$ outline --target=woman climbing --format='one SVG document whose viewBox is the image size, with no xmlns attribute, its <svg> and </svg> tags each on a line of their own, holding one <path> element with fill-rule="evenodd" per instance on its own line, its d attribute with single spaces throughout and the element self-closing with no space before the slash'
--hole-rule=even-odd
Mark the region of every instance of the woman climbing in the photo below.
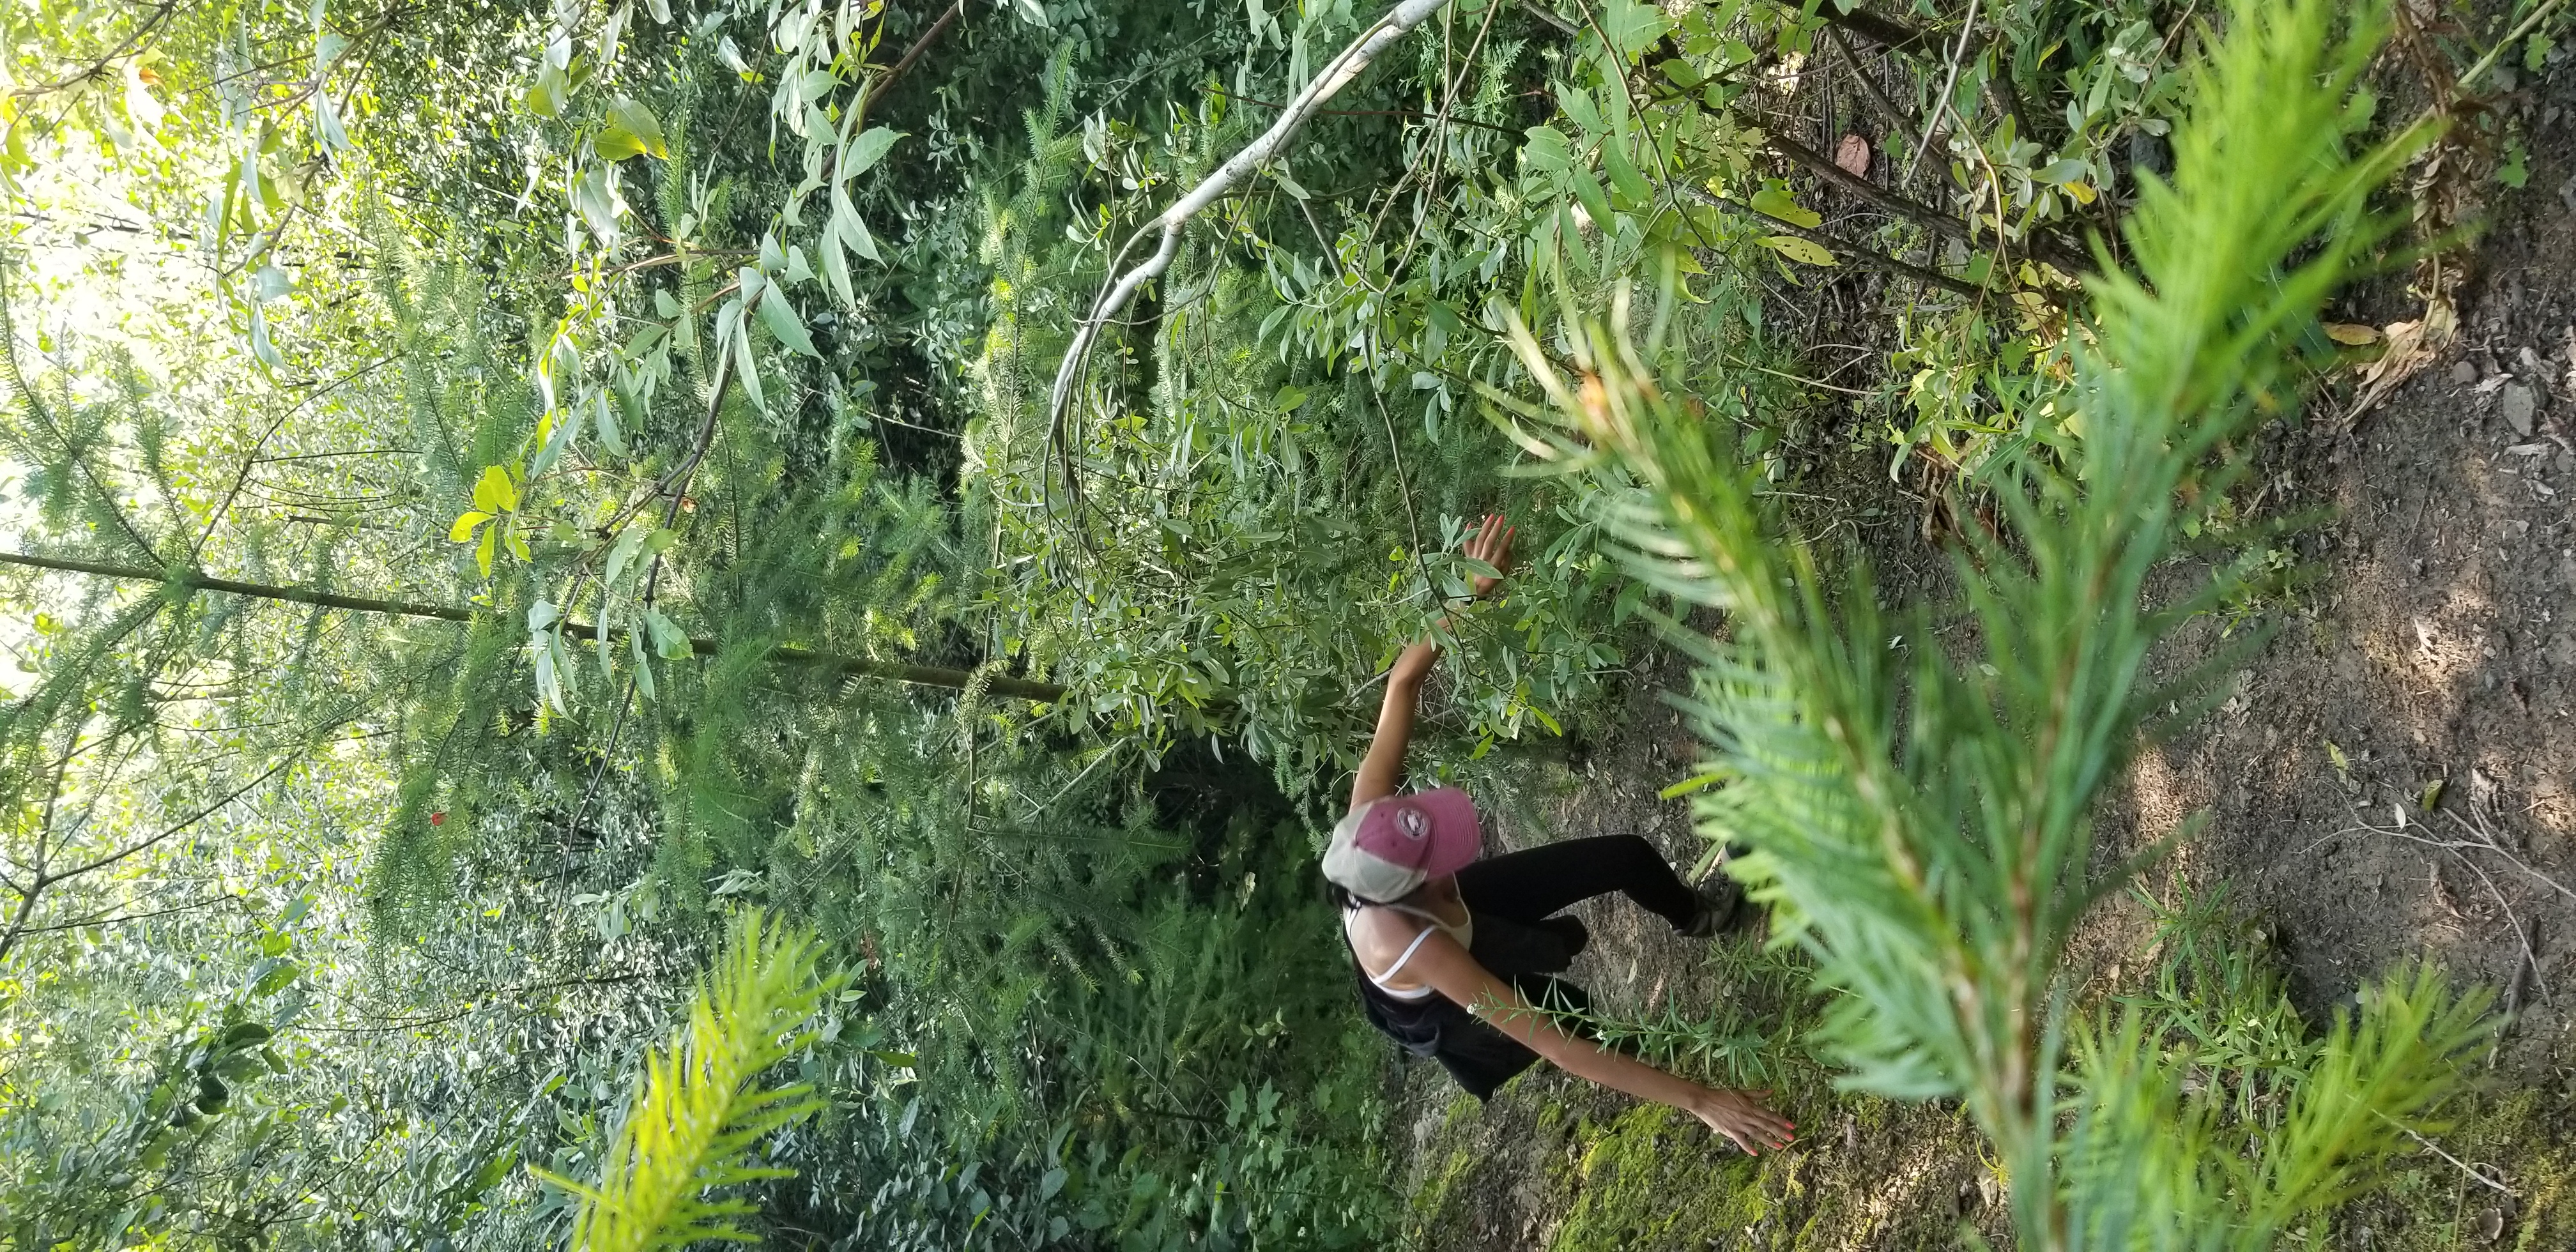
<svg viewBox="0 0 2576 1252">
<path fill-rule="evenodd" d="M 1480 1101 L 1542 1056 L 1589 1080 L 1688 1112 L 1750 1154 L 1789 1143 L 1793 1126 L 1762 1103 L 1766 1092 L 1712 1089 L 1666 1073 L 1565 1030 L 1558 1015 L 1587 1007 L 1580 989 L 1555 977 L 1589 941 L 1580 919 L 1555 915 L 1575 902 L 1617 890 L 1690 937 L 1710 936 L 1725 928 L 1745 906 L 1735 883 L 1703 895 L 1686 886 L 1646 839 L 1633 834 L 1564 841 L 1479 861 L 1482 830 L 1466 793 L 1453 788 L 1397 794 L 1420 689 L 1439 653 L 1428 638 L 1406 648 L 1390 671 L 1374 739 L 1358 770 L 1349 813 L 1336 825 L 1322 869 L 1343 909 L 1345 935 L 1354 956 L 1363 1004 L 1371 1022 L 1414 1054 L 1434 1057 Z M 1507 573 L 1513 529 L 1496 514 L 1485 519 L 1465 544 L 1464 555 Z M 1481 600 L 1501 579 L 1479 574 L 1472 585 Z"/>
</svg>

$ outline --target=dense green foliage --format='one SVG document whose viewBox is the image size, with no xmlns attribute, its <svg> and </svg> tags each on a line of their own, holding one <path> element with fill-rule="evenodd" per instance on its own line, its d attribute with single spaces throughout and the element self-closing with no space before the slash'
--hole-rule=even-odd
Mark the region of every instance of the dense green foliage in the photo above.
<svg viewBox="0 0 2576 1252">
<path fill-rule="evenodd" d="M 1698 809 L 1705 834 L 1752 848 L 1730 864 L 1817 955 L 1824 984 L 1849 991 L 1818 1028 L 1852 1085 L 1897 1098 L 1959 1097 L 1994 1144 L 2011 1179 L 2017 1235 L 2030 1247 L 2259 1247 L 2350 1191 L 2457 1082 L 2456 1061 L 2484 1035 L 2482 997 L 2457 998 L 2429 971 L 2392 973 L 2322 1044 L 2286 1110 L 2245 1159 L 2212 1148 L 2220 1107 L 2213 1087 L 2182 1095 L 2188 1064 L 2156 1046 L 2165 1024 L 2150 1012 L 2073 1019 L 2055 973 L 2075 924 L 2156 850 L 2107 876 L 2093 872 L 2092 802 L 2127 754 L 2208 689 L 2232 658 L 2223 653 L 2165 686 L 2145 681 L 2147 651 L 2178 623 L 2223 602 L 2246 573 L 2229 565 L 2180 604 L 2149 606 L 2144 582 L 2184 532 L 2187 480 L 2220 487 L 2243 463 L 2222 449 L 2256 423 L 2322 298 L 2380 231 L 2363 202 L 2423 137 L 2412 132 L 2351 158 L 2346 97 L 2383 33 L 2369 10 L 2337 41 L 2326 3 L 2235 7 L 2228 35 L 2196 77 L 2171 184 L 2148 183 L 2126 233 L 2139 272 L 2096 278 L 2089 334 L 2071 347 L 2077 385 L 2045 451 L 2014 457 L 1989 478 L 2005 532 L 1965 546 L 1958 574 L 1979 646 L 1964 657 L 1934 647 L 1928 618 L 1889 616 L 1860 561 L 1835 578 L 1806 543 L 1787 544 L 1726 423 L 1710 423 L 1654 377 L 1674 310 L 1668 296 L 1637 345 L 1623 291 L 1608 324 L 1565 319 L 1581 381 L 1563 379 L 1534 336 L 1518 331 L 1523 357 L 1555 401 L 1552 413 L 1496 393 L 1500 421 L 1553 420 L 1552 457 L 1637 489 L 1617 529 L 1642 577 L 1728 613 L 1729 632 L 1705 645 L 1695 713 L 1716 753 Z"/>
<path fill-rule="evenodd" d="M 1397 647 L 1439 629 L 1455 652 L 1422 739 L 1424 776 L 1488 779 L 1577 729 L 1658 618 L 1724 584 L 1740 635 L 1712 670 L 1710 731 L 1735 772 L 1716 804 L 1853 1003 L 1825 1033 L 1877 1089 L 1965 1094 L 2023 1179 L 2031 1229 L 2064 1232 L 2146 1118 L 2217 1125 L 2151 1045 L 2157 1018 L 2052 1016 L 2057 949 L 2086 902 L 2087 805 L 2151 707 L 2136 662 L 2171 620 L 2136 611 L 2143 572 L 2224 503 L 2225 439 L 2250 428 L 2320 295 L 2371 236 L 2356 207 L 2401 147 L 2344 160 L 2361 32 L 2328 47 L 2322 5 L 2231 21 L 2207 72 L 2156 4 L 1999 4 L 1883 138 L 1897 209 L 1818 236 L 1800 75 L 1889 31 L 1834 3 L 1454 0 L 1184 232 L 1173 267 L 1111 329 L 1060 426 L 1046 388 L 1124 240 L 1249 141 L 1374 14 L 1363 1 L 1039 0 L 952 6 L 733 0 L 296 6 L 39 2 L 9 8 L 0 235 L 2 643 L 19 661 L 0 695 L 0 1246 L 655 1246 L 722 1223 L 795 1247 L 1340 1247 L 1387 1239 L 1380 1045 L 1359 1024 L 1310 855 Z M 1899 328 L 1856 435 L 1937 490 L 1975 481 L 2013 522 L 1967 576 L 1994 671 L 1879 647 L 1898 628 L 1768 529 L 1827 421 L 1802 354 L 1815 278 L 1871 266 L 1862 312 Z M 2413 977 L 2299 1061 L 2319 1110 L 2350 1089 L 2404 1119 L 2438 1092 L 2372 1085 L 2374 1069 L 2459 1047 L 2472 1017 Z M 1529 552 L 1504 599 L 1439 623 L 1464 519 L 1508 509 Z M 2181 1158 L 2174 1202 L 2323 1194 L 2345 1176 L 2220 1178 Z M 1629 458 L 1581 476 L 1524 472 L 1570 447 L 1541 420 L 1548 392 Z M 2070 331 L 2079 230 L 2118 222 L 2089 323 Z M 1651 285 L 1666 303 L 1644 358 L 1593 321 Z M 1868 813 L 1957 876 L 1881 874 Z M 1687 551 L 1736 568 L 1621 563 L 1650 515 Z M 2081 731 L 2025 752 L 2064 690 L 2058 659 L 2084 677 Z M 2137 1079 L 2056 1133 L 2058 1074 L 2089 1093 Z M 1717 1055 L 1679 1026 L 1638 1038 L 1683 1062 Z M 808 940 L 723 945 L 764 916 Z M 1975 1010 L 1943 1000 L 1961 980 L 2008 990 Z M 2322 228 L 2326 253 L 2263 279 Z"/>
</svg>

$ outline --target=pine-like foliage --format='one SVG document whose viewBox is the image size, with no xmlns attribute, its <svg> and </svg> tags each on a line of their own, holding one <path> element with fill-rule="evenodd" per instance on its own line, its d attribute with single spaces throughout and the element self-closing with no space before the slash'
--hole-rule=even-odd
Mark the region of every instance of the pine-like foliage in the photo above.
<svg viewBox="0 0 2576 1252">
<path fill-rule="evenodd" d="M 763 1136 L 812 1115 L 824 1103 L 806 1083 L 766 1088 L 760 1075 L 809 1041 L 800 1031 L 828 988 L 815 971 L 818 947 L 810 935 L 769 926 L 755 910 L 743 915 L 691 1005 L 688 1021 L 662 1049 L 647 1053 L 630 1111 L 616 1133 L 596 1189 L 545 1175 L 583 1198 L 570 1243 L 577 1252 L 656 1252 L 710 1239 L 748 1239 L 733 1219 L 752 1213 L 753 1205 L 738 1197 L 709 1198 L 719 1189 L 793 1173 L 753 1163 L 753 1148 Z"/>
<path fill-rule="evenodd" d="M 2452 1061 L 2481 1034 L 2481 1012 L 2423 971 L 2396 976 L 2333 1032 L 2288 1114 L 2247 1161 L 2215 1146 L 2216 1109 L 2180 1094 L 2185 1059 L 2160 1052 L 2136 1015 L 2083 1028 L 2074 1066 L 2058 960 L 2086 910 L 2146 860 L 2091 876 L 2094 800 L 2145 737 L 2175 728 L 2235 658 L 2222 655 L 2166 687 L 2147 682 L 2145 662 L 2157 642 L 2238 584 L 2229 570 L 2178 603 L 2151 608 L 2144 588 L 2192 514 L 2183 487 L 2212 502 L 2242 465 L 2228 447 L 2285 404 L 2287 347 L 2380 228 L 2362 204 L 2421 138 L 2410 134 L 2356 159 L 2346 155 L 2347 95 L 2383 32 L 2384 10 L 2367 6 L 2338 39 L 2332 3 L 2235 3 L 2225 37 L 2199 71 L 2171 185 L 2147 182 L 2125 232 L 2139 272 L 2096 280 L 2094 322 L 2074 346 L 2079 400 L 2049 459 L 2026 458 L 1996 478 L 2006 533 L 1969 543 L 1956 568 L 1982 646 L 1973 656 L 1944 654 L 1922 617 L 1887 614 L 1864 567 L 1838 583 L 1805 544 L 1788 542 L 1727 430 L 1654 382 L 1669 302 L 1641 352 L 1631 344 L 1622 300 L 1611 325 L 1567 334 L 1583 379 L 1563 381 L 1534 336 L 1518 329 L 1524 360 L 1557 402 L 1562 458 L 1640 484 L 1621 523 L 1641 574 L 1687 600 L 1724 607 L 1732 629 L 1706 645 L 1694 713 L 1716 756 L 1698 810 L 1703 833 L 1754 849 L 1733 864 L 1820 958 L 1822 979 L 1845 992 L 1822 1030 L 1859 1087 L 1904 1097 L 1958 1096 L 2003 1155 L 2024 1247 L 2262 1247 L 2289 1217 L 2333 1199 L 2384 1157 L 2453 1084 Z"/>
</svg>

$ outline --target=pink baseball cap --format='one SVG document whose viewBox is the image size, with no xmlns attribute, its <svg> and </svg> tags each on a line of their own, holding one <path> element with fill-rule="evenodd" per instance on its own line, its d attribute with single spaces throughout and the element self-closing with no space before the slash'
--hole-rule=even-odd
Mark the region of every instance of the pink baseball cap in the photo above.
<svg viewBox="0 0 2576 1252">
<path fill-rule="evenodd" d="M 1413 794 L 1382 797 L 1354 809 L 1335 826 L 1321 865 L 1326 877 L 1361 899 L 1384 903 L 1407 895 L 1432 877 L 1450 874 L 1474 861 L 1481 851 L 1481 830 L 1473 803 L 1462 789 L 1442 788 Z"/>
</svg>

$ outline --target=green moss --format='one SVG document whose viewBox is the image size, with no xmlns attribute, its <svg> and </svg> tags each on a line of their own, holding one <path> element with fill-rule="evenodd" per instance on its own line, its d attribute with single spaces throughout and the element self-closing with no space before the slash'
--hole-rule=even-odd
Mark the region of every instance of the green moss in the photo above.
<svg viewBox="0 0 2576 1252">
<path fill-rule="evenodd" d="M 2397 1159 L 2381 1190 L 2337 1214 L 2334 1225 L 2352 1247 L 2368 1229 L 2371 1249 L 2393 1252 L 2487 1246 L 2519 1252 L 2558 1252 L 2576 1242 L 2576 1147 L 2568 1131 L 2576 1122 L 2576 1103 L 2565 1094 L 2522 1087 L 2471 1100 L 2455 1111 L 2455 1124 L 2435 1140 L 2450 1154 L 2500 1176 L 2516 1193 L 2509 1198 L 2470 1179 L 2461 1169 L 2425 1151 Z M 2484 1243 L 2482 1222 L 2492 1213 L 2502 1226 L 2493 1244 Z"/>
<path fill-rule="evenodd" d="M 1472 1189 L 1460 1186 L 1473 1172 L 1479 1156 L 1465 1147 L 1451 1148 L 1440 1167 L 1407 1199 L 1404 1241 L 1406 1247 L 1422 1247 L 1427 1245 L 1433 1232 L 1457 1225 Z"/>
<path fill-rule="evenodd" d="M 1550 1247 L 1560 1252 L 1728 1247 L 1764 1250 L 1955 1247 L 1961 1219 L 1991 1226 L 1976 1179 L 1984 1171 L 1965 1147 L 1975 1142 L 1955 1113 L 1867 1097 L 1845 1096 L 1815 1114 L 1815 1124 L 1837 1128 L 1786 1152 L 1746 1159 L 1681 1112 L 1657 1106 L 1637 1107 L 1605 1125 L 1578 1131 L 1578 1151 L 1557 1182 L 1571 1196 Z M 1838 1129 L 1847 1116 L 1855 1131 L 1847 1148 Z"/>
<path fill-rule="evenodd" d="M 1551 1245 L 1560 1252 L 1687 1246 L 1706 1247 L 1712 1238 L 1740 1233 L 1762 1220 L 1772 1209 L 1762 1178 L 1765 1170 L 1798 1154 L 1757 1160 L 1722 1153 L 1696 1121 L 1665 1106 L 1643 1106 L 1626 1113 L 1584 1144 L 1569 1179 L 1575 1188 L 1574 1200 Z"/>
</svg>

